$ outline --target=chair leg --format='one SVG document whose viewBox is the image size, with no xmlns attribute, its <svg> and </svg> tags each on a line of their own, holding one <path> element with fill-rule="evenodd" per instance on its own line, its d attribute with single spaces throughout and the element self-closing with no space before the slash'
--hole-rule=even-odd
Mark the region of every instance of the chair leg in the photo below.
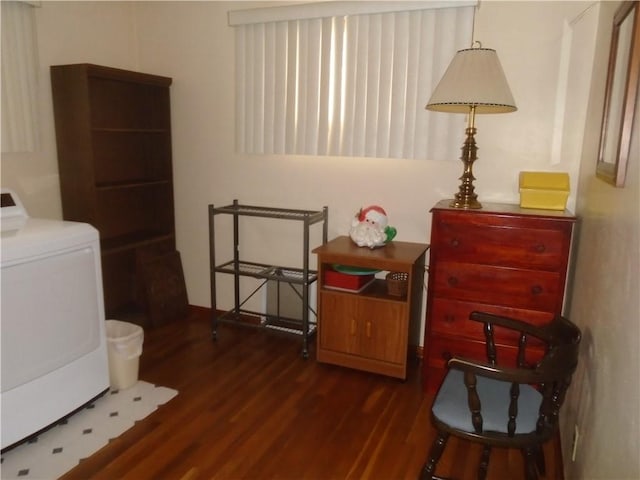
<svg viewBox="0 0 640 480">
<path fill-rule="evenodd" d="M 486 478 L 488 467 L 491 451 L 491 447 L 488 445 L 484 445 L 478 472 L 478 480 L 485 480 Z"/>
<path fill-rule="evenodd" d="M 449 435 L 445 433 L 438 433 L 438 435 L 431 446 L 430 455 L 421 472 L 419 480 L 433 480 L 436 466 L 444 450 Z"/>
<path fill-rule="evenodd" d="M 538 480 L 538 476 L 536 466 L 535 454 L 532 448 L 527 448 L 522 450 L 524 461 L 524 471 L 526 480 Z"/>
<path fill-rule="evenodd" d="M 534 449 L 535 460 L 538 473 L 542 476 L 546 476 L 546 469 L 544 451 L 541 445 L 537 445 Z"/>
</svg>

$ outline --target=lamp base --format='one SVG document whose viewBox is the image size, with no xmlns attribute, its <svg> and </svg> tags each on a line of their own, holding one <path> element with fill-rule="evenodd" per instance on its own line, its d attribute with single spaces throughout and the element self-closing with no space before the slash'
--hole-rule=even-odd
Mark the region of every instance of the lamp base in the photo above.
<svg viewBox="0 0 640 480">
<path fill-rule="evenodd" d="M 469 118 L 469 126 L 466 130 L 466 138 L 463 146 L 461 159 L 464 165 L 464 172 L 460 178 L 461 182 L 458 193 L 455 194 L 455 199 L 450 203 L 450 207 L 454 208 L 469 209 L 481 209 L 482 205 L 477 199 L 477 195 L 474 191 L 473 181 L 475 180 L 472 169 L 473 164 L 477 158 L 477 147 L 475 141 L 476 128 L 473 126 L 475 109 L 472 106 Z"/>
<path fill-rule="evenodd" d="M 455 194 L 455 199 L 450 202 L 449 206 L 453 208 L 468 209 L 482 209 L 482 204 L 477 200 L 477 196 L 474 195 L 473 198 L 461 198 L 460 194 Z"/>
</svg>

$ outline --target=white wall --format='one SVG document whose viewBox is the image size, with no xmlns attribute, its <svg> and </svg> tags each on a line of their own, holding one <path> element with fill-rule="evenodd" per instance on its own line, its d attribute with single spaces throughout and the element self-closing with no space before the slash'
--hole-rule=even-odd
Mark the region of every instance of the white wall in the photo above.
<svg viewBox="0 0 640 480">
<path fill-rule="evenodd" d="M 1 162 L 2 186 L 12 188 L 17 192 L 31 216 L 47 218 L 62 218 L 52 101 L 49 66 L 59 64 L 82 63 L 97 63 L 122 68 L 137 69 L 137 53 L 132 2 L 42 2 L 42 7 L 35 9 L 38 47 L 39 51 L 39 71 L 38 86 L 40 117 L 39 147 L 36 152 L 3 154 Z"/>
<path fill-rule="evenodd" d="M 448 161 L 429 161 L 300 156 L 278 157 L 241 155 L 234 153 L 234 32 L 227 24 L 227 10 L 269 5 L 263 2 L 48 2 L 37 10 L 41 64 L 43 150 L 30 155 L 2 155 L 3 184 L 17 189 L 33 216 L 61 217 L 48 69 L 49 64 L 90 62 L 172 76 L 172 115 L 177 239 L 182 255 L 190 303 L 209 306 L 209 279 L 206 208 L 209 203 L 224 204 L 237 197 L 241 202 L 298 208 L 330 207 L 329 237 L 346 233 L 352 215 L 361 207 L 375 202 L 384 206 L 398 232 L 398 240 L 427 242 L 430 228 L 429 208 L 441 199 L 455 194 L 463 167 L 456 157 Z M 477 16 L 476 39 L 497 50 L 519 108 L 514 114 L 481 116 L 477 118 L 479 158 L 475 165 L 476 189 L 481 201 L 518 202 L 517 176 L 520 170 L 558 170 L 571 172 L 573 185 L 579 162 L 574 154 L 560 155 L 560 163 L 553 164 L 553 139 L 566 139 L 565 124 L 553 122 L 564 99 L 557 88 L 563 23 L 584 9 L 588 2 L 482 2 Z M 243 238 L 248 250 L 274 255 L 274 261 L 286 264 L 301 263 L 299 236 L 292 231 L 270 242 L 268 224 Z M 224 282 L 221 307 L 232 301 Z M 463 139 L 464 117 L 460 115 L 460 147 Z M 575 204 L 575 190 L 570 198 L 570 205 Z M 285 228 L 279 225 L 272 237 Z"/>
<path fill-rule="evenodd" d="M 88 62 L 172 76 L 172 117 L 177 239 L 182 256 L 190 304 L 209 306 L 207 204 L 229 204 L 235 197 L 246 203 L 305 208 L 329 207 L 329 237 L 346 233 L 351 217 L 360 206 L 377 202 L 386 208 L 400 240 L 427 242 L 430 229 L 429 208 L 437 201 L 455 194 L 462 168 L 457 158 L 447 162 L 350 158 L 240 156 L 233 151 L 234 102 L 233 31 L 227 24 L 227 11 L 256 5 L 265 6 L 266 2 L 44 2 L 37 12 L 41 80 L 42 147 L 35 154 L 2 155 L 2 185 L 18 190 L 32 215 L 60 219 L 61 213 L 48 66 L 54 64 Z M 615 189 L 593 178 L 603 83 L 601 70 L 592 77 L 591 66 L 601 69 L 609 34 L 595 33 L 617 4 L 604 3 L 603 12 L 591 2 L 482 2 L 477 16 L 476 39 L 497 50 L 519 108 L 515 114 L 477 117 L 479 159 L 474 168 L 480 201 L 518 202 L 517 177 L 520 170 L 557 170 L 571 173 L 572 192 L 569 203 L 583 219 L 571 315 L 585 331 L 585 352 L 569 402 L 569 413 L 562 427 L 563 439 L 570 439 L 575 418 L 581 423 L 584 437 L 576 464 L 565 458 L 568 479 L 638 478 L 637 453 L 631 451 L 638 443 L 637 341 L 638 337 L 638 270 L 631 268 L 638 263 L 638 206 L 637 157 L 625 189 Z M 291 228 L 263 223 L 247 226 L 248 235 L 243 239 L 243 250 L 258 256 L 272 256 L 275 263 L 300 263 L 300 236 Z M 231 306 L 230 283 L 224 285 L 220 306 Z M 461 145 L 465 120 L 460 117 Z"/>
<path fill-rule="evenodd" d="M 562 423 L 565 441 L 564 450 L 566 478 L 590 480 L 634 480 L 640 478 L 640 459 L 637 452 L 640 439 L 640 385 L 638 381 L 640 325 L 640 160 L 640 96 L 636 100 L 636 116 L 625 188 L 616 188 L 597 178 L 595 172 L 612 19 L 619 2 L 603 2 L 595 12 L 591 12 L 585 22 L 598 25 L 598 35 L 594 44 L 593 79 L 588 105 L 589 114 L 585 130 L 577 206 L 580 225 L 575 276 L 570 312 L 571 318 L 582 328 L 583 340 L 579 366 L 569 393 Z M 575 424 L 580 432 L 575 464 L 570 461 L 570 440 Z"/>
<path fill-rule="evenodd" d="M 383 204 L 389 215 L 391 224 L 397 227 L 399 240 L 427 242 L 430 228 L 429 208 L 440 199 L 450 197 L 456 192 L 463 165 L 457 158 L 445 162 L 429 161 L 299 156 L 260 156 L 242 155 L 234 153 L 234 31 L 227 24 L 227 10 L 265 6 L 266 2 L 140 2 L 136 7 L 141 68 L 173 77 L 172 97 L 178 245 L 181 250 L 191 303 L 209 306 L 206 207 L 208 203 L 225 204 L 237 197 L 241 202 L 298 208 L 318 208 L 329 205 L 330 237 L 347 233 L 350 217 L 362 206 L 372 203 Z M 515 114 L 482 116 L 477 119 L 479 159 L 475 167 L 477 191 L 482 201 L 518 201 L 517 177 L 520 170 L 558 170 L 572 172 L 574 184 L 579 163 L 576 155 L 560 155 L 558 164 L 552 164 L 554 131 L 564 132 L 564 123 L 556 124 L 560 49 L 565 19 L 571 19 L 588 6 L 585 2 L 483 2 L 477 17 L 476 36 L 485 46 L 497 49 L 519 108 Z M 300 236 L 294 234 L 277 236 L 281 226 L 273 228 L 277 241 L 270 243 L 266 225 L 254 233 L 250 228 L 244 240 L 247 249 L 274 256 L 275 262 L 300 263 Z M 232 297 L 224 290 L 222 306 L 228 306 Z M 464 131 L 464 117 L 460 115 L 460 147 Z M 564 106 L 564 97 L 560 96 L 560 105 Z M 575 191 L 569 202 L 575 203 Z"/>
</svg>

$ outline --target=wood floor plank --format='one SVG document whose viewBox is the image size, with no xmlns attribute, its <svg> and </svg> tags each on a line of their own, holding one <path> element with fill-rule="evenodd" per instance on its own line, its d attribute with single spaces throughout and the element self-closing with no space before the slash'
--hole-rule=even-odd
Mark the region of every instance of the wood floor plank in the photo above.
<svg viewBox="0 0 640 480">
<path fill-rule="evenodd" d="M 297 338 L 244 327 L 220 326 L 217 341 L 212 341 L 204 309 L 196 309 L 188 319 L 146 330 L 140 368 L 140 378 L 148 382 L 176 389 L 179 395 L 63 476 L 62 480 L 113 479 L 152 480 L 225 480 L 236 479 L 277 480 L 338 480 L 342 479 L 400 480 L 417 478 L 435 434 L 429 420 L 432 397 L 422 394 L 419 363 L 410 361 L 408 379 L 404 381 L 316 362 L 313 345 L 307 361 L 300 356 L 301 342 Z M 480 453 L 478 446 L 452 438 L 438 466 L 437 474 L 462 480 L 475 479 Z M 490 460 L 488 480 L 518 480 L 523 478 L 520 453 L 495 450 Z M 561 480 L 561 463 L 557 442 L 552 442 L 544 448 L 547 459 L 547 480 Z"/>
</svg>

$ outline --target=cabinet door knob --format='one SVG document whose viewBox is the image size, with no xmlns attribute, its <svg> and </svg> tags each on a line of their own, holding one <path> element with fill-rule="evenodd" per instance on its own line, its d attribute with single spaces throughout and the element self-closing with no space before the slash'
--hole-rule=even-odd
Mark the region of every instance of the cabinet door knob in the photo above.
<svg viewBox="0 0 640 480">
<path fill-rule="evenodd" d="M 456 277 L 450 276 L 447 281 L 450 286 L 455 286 L 458 284 L 458 280 Z"/>
<path fill-rule="evenodd" d="M 459 240 L 456 238 L 452 238 L 450 241 L 450 245 L 455 248 L 459 246 L 460 244 Z"/>
<path fill-rule="evenodd" d="M 543 288 L 539 285 L 535 285 L 531 287 L 531 293 L 534 295 L 538 295 L 542 293 L 543 292 Z"/>
<path fill-rule="evenodd" d="M 544 244 L 539 244 L 534 247 L 534 248 L 536 252 L 541 253 L 545 252 L 546 248 Z"/>
</svg>

